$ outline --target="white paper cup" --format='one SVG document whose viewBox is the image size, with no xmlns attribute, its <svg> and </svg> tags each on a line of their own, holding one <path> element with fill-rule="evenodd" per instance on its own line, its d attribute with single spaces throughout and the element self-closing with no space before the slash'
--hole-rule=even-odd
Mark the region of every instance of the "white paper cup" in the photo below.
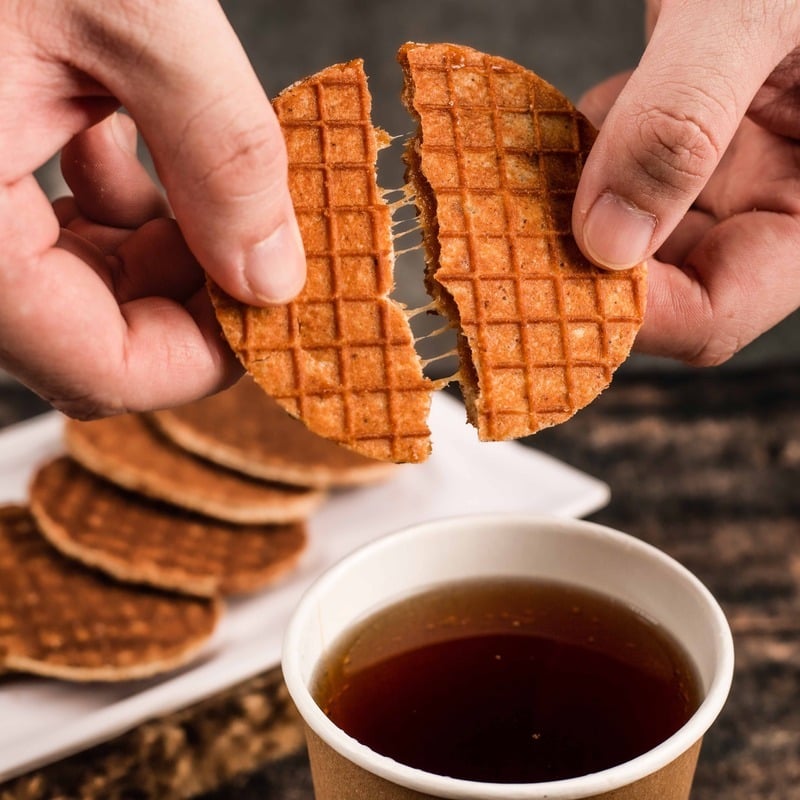
<svg viewBox="0 0 800 800">
<path fill-rule="evenodd" d="M 377 540 L 340 561 L 313 584 L 298 605 L 285 636 L 282 662 L 286 684 L 305 724 L 317 800 L 421 800 L 428 797 L 479 800 L 573 800 L 589 798 L 608 800 L 684 800 L 688 798 L 702 738 L 721 710 L 729 691 L 733 670 L 733 645 L 729 626 L 717 602 L 696 577 L 664 553 L 628 535 L 589 522 L 521 515 L 494 514 L 447 519 L 421 524 Z M 641 756 L 609 769 L 571 779 L 532 784 L 497 784 L 456 779 L 424 772 L 378 754 L 339 729 L 321 710 L 310 693 L 317 666 L 332 644 L 355 623 L 378 609 L 435 584 L 474 578 L 503 576 L 558 580 L 606 594 L 640 611 L 666 629 L 691 655 L 700 676 L 702 703 L 690 720 L 672 736 Z"/>
</svg>

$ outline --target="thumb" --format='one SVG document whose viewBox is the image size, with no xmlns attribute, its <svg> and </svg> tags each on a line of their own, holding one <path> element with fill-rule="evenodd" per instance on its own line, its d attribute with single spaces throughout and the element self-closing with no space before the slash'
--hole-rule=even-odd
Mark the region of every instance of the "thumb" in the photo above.
<svg viewBox="0 0 800 800">
<path fill-rule="evenodd" d="M 744 14 L 746 6 L 762 5 L 751 0 L 719 0 L 711 14 L 704 0 L 663 0 L 656 25 L 642 60 L 610 110 L 583 170 L 573 209 L 573 229 L 580 248 L 594 263 L 609 268 L 629 268 L 651 256 L 679 223 L 715 169 L 759 88 L 781 58 L 782 22 L 780 13 Z"/>
<path fill-rule="evenodd" d="M 122 14 L 119 3 L 103 4 L 92 24 L 103 28 L 103 36 L 93 35 L 89 40 L 103 51 L 91 69 L 128 109 L 147 143 L 179 225 L 192 252 L 209 274 L 231 295 L 251 304 L 288 301 L 299 291 L 305 278 L 305 258 L 287 184 L 287 156 L 280 126 L 240 44 L 219 5 L 208 0 L 174 0 L 168 4 L 152 0 L 131 5 L 141 16 L 132 20 L 130 9 Z"/>
</svg>

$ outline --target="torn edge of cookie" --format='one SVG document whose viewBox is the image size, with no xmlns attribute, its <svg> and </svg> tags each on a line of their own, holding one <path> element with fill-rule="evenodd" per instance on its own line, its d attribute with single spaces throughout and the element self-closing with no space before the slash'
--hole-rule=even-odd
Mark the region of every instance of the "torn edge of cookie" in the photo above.
<svg viewBox="0 0 800 800">
<path fill-rule="evenodd" d="M 519 438 L 568 419 L 607 386 L 615 369 L 628 355 L 644 313 L 644 266 L 612 275 L 592 266 L 580 253 L 572 237 L 569 217 L 583 158 L 594 136 L 589 124 L 557 90 L 521 65 L 462 46 L 406 43 L 397 54 L 406 79 L 401 97 L 418 126 L 405 145 L 406 185 L 394 191 L 378 187 L 376 154 L 395 139 L 373 125 L 370 117 L 371 103 L 361 60 L 331 67 L 281 93 L 274 104 L 288 139 L 291 190 L 294 147 L 296 168 L 322 176 L 320 203 L 305 208 L 295 195 L 319 192 L 297 182 L 293 196 L 299 223 L 310 215 L 304 237 L 307 255 L 317 266 L 297 300 L 276 309 L 245 308 L 212 292 L 218 317 L 230 344 L 262 388 L 314 432 L 372 458 L 412 463 L 426 459 L 431 449 L 427 421 L 432 392 L 455 379 L 460 383 L 469 419 L 483 441 Z M 459 259 L 455 276 L 443 271 L 440 214 L 445 210 L 425 167 L 425 114 L 420 106 L 411 59 L 431 58 L 444 83 L 436 89 L 439 105 L 453 121 L 445 184 L 454 185 L 475 226 L 486 226 L 496 208 L 498 253 L 490 268 L 492 289 L 481 298 L 457 287 L 468 271 L 473 292 L 484 276 L 471 252 Z M 379 305 L 381 335 L 369 344 L 384 356 L 355 362 L 365 341 L 351 342 L 343 331 L 354 329 L 355 322 L 347 319 L 351 305 L 335 295 L 336 287 L 359 276 L 339 274 L 342 242 L 334 237 L 341 213 L 369 212 L 377 293 L 354 299 Z M 359 91 L 358 120 L 342 93 L 343 117 L 334 126 L 360 126 L 363 152 L 349 160 L 343 148 L 330 163 L 323 97 L 314 87 L 335 71 L 352 71 Z M 470 193 L 478 199 L 467 210 L 464 155 L 457 142 L 481 132 L 457 129 L 461 114 L 482 110 L 469 92 L 480 91 L 481 80 L 486 86 L 482 111 L 492 119 L 482 151 L 500 173 L 501 186 Z M 422 311 L 439 315 L 456 334 L 456 374 L 433 382 L 421 371 L 434 360 L 421 357 L 409 320 Z M 395 299 L 395 256 L 420 245 L 394 250 L 395 240 L 420 231 L 425 261 L 424 287 L 433 301 L 419 309 L 409 309 Z M 324 183 L 341 171 L 357 167 L 370 173 L 364 208 L 341 185 L 334 192 Z M 563 134 L 560 126 L 571 126 L 564 145 L 544 145 L 539 116 L 542 107 L 555 136 Z M 509 96 L 522 92 L 522 102 L 496 104 L 492 86 L 502 78 Z M 313 136 L 292 135 L 305 128 L 318 130 L 323 152 L 319 159 L 307 157 Z M 393 225 L 396 210 L 414 205 L 419 223 Z M 513 110 L 518 130 L 503 134 L 500 117 Z M 330 333 L 326 333 L 320 301 L 332 303 Z M 535 283 L 548 284 L 541 297 L 530 287 Z M 308 296 L 329 285 L 326 299 Z M 344 250 L 363 246 L 353 239 Z M 506 148 L 506 134 L 518 143 Z M 350 377 L 364 385 L 356 392 Z M 479 234 L 481 243 L 493 237 Z"/>
<path fill-rule="evenodd" d="M 410 195 L 416 205 L 420 224 L 425 264 L 424 285 L 431 302 L 425 309 L 443 318 L 447 323 L 438 330 L 454 330 L 456 334 L 455 350 L 441 354 L 443 358 L 455 355 L 458 361 L 458 369 L 452 374 L 436 381 L 437 388 L 441 388 L 455 381 L 459 383 L 470 423 L 476 426 L 475 401 L 478 391 L 478 379 L 468 342 L 462 331 L 459 309 L 452 296 L 435 278 L 440 256 L 439 227 L 436 196 L 422 169 L 421 162 L 421 148 L 424 135 L 421 116 L 414 103 L 414 83 L 411 78 L 408 52 L 414 43 L 407 43 L 400 48 L 397 57 L 404 74 L 404 84 L 400 98 L 417 125 L 415 132 L 407 138 L 403 154 L 406 184 L 411 188 Z"/>
</svg>

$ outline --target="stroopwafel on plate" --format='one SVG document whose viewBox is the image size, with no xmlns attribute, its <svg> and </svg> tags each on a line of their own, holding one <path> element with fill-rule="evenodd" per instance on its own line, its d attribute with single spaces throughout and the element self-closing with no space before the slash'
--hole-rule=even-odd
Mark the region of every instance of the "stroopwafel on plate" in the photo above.
<svg viewBox="0 0 800 800">
<path fill-rule="evenodd" d="M 259 524 L 282 523 L 305 519 L 320 505 L 325 495 L 322 491 L 256 480 L 194 456 L 159 433 L 141 415 L 127 414 L 89 422 L 65 421 L 65 444 L 70 455 L 83 466 L 98 475 L 124 488 L 216 518 L 241 524 Z"/>
<path fill-rule="evenodd" d="M 26 507 L 4 506 L 0 508 L 0 668 L 77 681 L 115 681 L 147 677 L 179 666 L 191 660 L 211 637 L 220 614 L 219 602 L 184 596 L 119 583 L 62 556 L 43 539 Z"/>
<path fill-rule="evenodd" d="M 365 457 L 313 433 L 300 421 L 290 415 L 246 375 L 229 389 L 212 396 L 176 408 L 152 413 L 151 419 L 163 434 L 188 451 L 242 473 L 263 479 L 301 486 L 328 488 L 355 486 L 383 480 L 393 473 L 396 468 L 393 464 Z"/>
<path fill-rule="evenodd" d="M 306 546 L 306 526 L 302 521 L 278 525 L 238 525 L 206 517 L 140 496 L 122 489 L 84 469 L 69 457 L 63 456 L 44 464 L 34 475 L 30 488 L 30 508 L 39 528 L 48 541 L 65 555 L 108 573 L 119 580 L 143 584 L 202 596 L 227 595 L 251 592 L 266 586 L 292 569 Z"/>
</svg>

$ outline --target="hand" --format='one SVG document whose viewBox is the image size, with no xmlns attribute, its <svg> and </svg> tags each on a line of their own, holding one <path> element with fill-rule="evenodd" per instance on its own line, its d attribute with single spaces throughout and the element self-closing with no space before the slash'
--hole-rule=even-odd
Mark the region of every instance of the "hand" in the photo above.
<svg viewBox="0 0 800 800">
<path fill-rule="evenodd" d="M 572 217 L 576 237 L 584 253 L 602 267 L 621 268 L 649 258 L 648 310 L 636 346 L 643 352 L 674 357 L 698 366 L 719 364 L 800 306 L 800 115 L 797 101 L 800 76 L 800 5 L 776 0 L 718 0 L 712 5 L 702 0 L 667 0 L 649 3 L 648 18 L 652 36 L 638 68 L 631 75 L 618 76 L 593 89 L 580 103 L 585 112 L 602 129 L 583 173 Z"/>
<path fill-rule="evenodd" d="M 240 370 L 219 332 L 203 286 L 205 269 L 223 288 L 242 301 L 260 305 L 291 299 L 305 278 L 305 262 L 286 182 L 286 154 L 278 123 L 242 49 L 217 3 L 210 0 L 129 0 L 105 4 L 83 0 L 11 0 L 0 5 L 0 364 L 60 409 L 79 418 L 186 402 L 229 384 Z M 50 205 L 33 177 L 34 170 L 62 148 L 62 169 L 75 197 Z M 163 198 L 135 156 L 136 121 L 167 193 Z M 123 104 L 132 118 L 112 112 Z"/>
</svg>

